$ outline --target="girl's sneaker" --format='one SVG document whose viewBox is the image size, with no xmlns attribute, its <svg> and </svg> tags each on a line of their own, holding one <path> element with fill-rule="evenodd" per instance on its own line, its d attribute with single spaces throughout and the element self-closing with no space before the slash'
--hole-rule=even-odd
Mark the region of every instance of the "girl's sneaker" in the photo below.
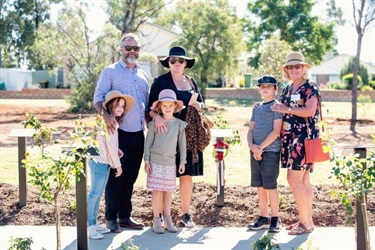
<svg viewBox="0 0 375 250">
<path fill-rule="evenodd" d="M 88 229 L 89 233 L 88 231 L 89 237 L 91 239 L 101 239 L 105 237 L 100 233 L 96 231 L 96 226 L 94 225 L 91 226 L 89 226 L 89 231 Z"/>
<path fill-rule="evenodd" d="M 98 233 L 105 234 L 109 233 L 112 231 L 108 228 L 104 227 L 97 224 L 96 226 L 95 224 L 95 228 Z"/>
</svg>

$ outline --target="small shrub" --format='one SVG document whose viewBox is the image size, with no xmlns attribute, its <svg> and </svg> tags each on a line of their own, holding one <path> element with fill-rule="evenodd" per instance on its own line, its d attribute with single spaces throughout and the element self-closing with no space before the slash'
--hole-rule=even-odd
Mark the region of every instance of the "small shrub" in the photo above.
<svg viewBox="0 0 375 250">
<path fill-rule="evenodd" d="M 347 83 L 347 88 L 348 90 L 352 90 L 353 86 L 353 74 L 346 74 L 348 75 L 344 75 L 342 79 L 343 81 L 343 82 Z M 362 78 L 359 76 L 361 75 L 357 75 L 358 84 L 357 87 L 359 90 L 362 84 Z"/>
<path fill-rule="evenodd" d="M 284 196 L 280 195 L 279 200 L 279 208 L 281 209 L 285 209 L 286 207 Z"/>
<path fill-rule="evenodd" d="M 120 249 L 123 250 L 138 250 L 141 248 L 133 243 L 133 239 L 128 239 L 128 240 L 121 244 Z"/>
<path fill-rule="evenodd" d="M 375 89 L 375 80 L 371 80 L 370 82 L 369 80 L 368 86 L 370 86 L 374 91 Z"/>
<path fill-rule="evenodd" d="M 237 81 L 237 86 L 241 88 L 245 87 L 245 79 L 246 78 L 242 77 Z"/>
<path fill-rule="evenodd" d="M 367 85 L 363 85 L 360 90 L 363 91 L 372 91 L 373 89 L 371 86 Z"/>
<path fill-rule="evenodd" d="M 366 104 L 368 103 L 372 103 L 371 97 L 368 95 L 364 95 L 360 94 L 358 97 L 358 102 L 360 105 L 363 112 L 364 117 L 366 117 L 366 110 L 367 112 Z"/>
<path fill-rule="evenodd" d="M 333 89 L 342 90 L 347 89 L 347 84 L 342 82 L 329 82 L 327 85 L 328 89 Z"/>
<path fill-rule="evenodd" d="M 252 249 L 255 250 L 275 250 L 280 249 L 280 246 L 277 244 L 273 242 L 275 235 L 274 235 L 270 237 L 266 235 L 265 235 L 252 244 Z"/>
<path fill-rule="evenodd" d="M 11 245 L 8 250 L 31 250 L 31 246 L 33 242 L 32 238 L 26 237 L 28 238 L 15 238 L 11 237 L 10 239 Z"/>
</svg>

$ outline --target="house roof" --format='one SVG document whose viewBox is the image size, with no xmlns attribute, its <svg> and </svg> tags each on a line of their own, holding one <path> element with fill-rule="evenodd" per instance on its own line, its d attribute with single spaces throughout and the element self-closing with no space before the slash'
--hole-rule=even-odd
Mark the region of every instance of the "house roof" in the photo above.
<svg viewBox="0 0 375 250">
<path fill-rule="evenodd" d="M 168 55 L 169 51 L 170 44 L 178 39 L 178 34 L 174 32 L 168 30 L 153 23 L 145 22 L 140 25 L 139 30 L 141 34 L 142 51 L 155 54 L 158 57 L 163 57 Z"/>
<path fill-rule="evenodd" d="M 344 66 L 348 63 L 351 56 L 350 56 L 346 54 L 340 54 L 324 61 L 323 61 L 321 65 L 312 67 L 310 71 L 312 75 L 336 75 L 340 74 L 341 71 Z M 375 65 L 372 65 L 368 63 L 361 61 L 361 64 L 365 66 L 367 69 L 369 74 L 374 75 L 375 75 Z"/>
</svg>

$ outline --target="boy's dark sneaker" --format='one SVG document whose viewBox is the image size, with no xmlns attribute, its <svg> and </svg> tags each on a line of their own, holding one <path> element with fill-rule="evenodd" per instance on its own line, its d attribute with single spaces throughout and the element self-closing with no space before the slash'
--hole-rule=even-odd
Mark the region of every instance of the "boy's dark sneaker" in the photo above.
<svg viewBox="0 0 375 250">
<path fill-rule="evenodd" d="M 267 217 L 260 216 L 257 221 L 249 225 L 248 226 L 249 229 L 253 230 L 266 229 L 270 227 L 270 223 L 271 219 Z"/>
<path fill-rule="evenodd" d="M 281 228 L 281 221 L 279 217 L 271 217 L 270 225 L 269 228 L 268 232 L 275 233 L 276 233 L 280 232 Z"/>
</svg>

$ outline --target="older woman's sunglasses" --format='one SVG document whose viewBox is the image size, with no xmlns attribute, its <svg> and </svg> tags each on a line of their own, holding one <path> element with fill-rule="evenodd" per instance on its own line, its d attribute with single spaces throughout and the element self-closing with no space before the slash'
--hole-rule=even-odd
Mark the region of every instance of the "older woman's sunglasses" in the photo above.
<svg viewBox="0 0 375 250">
<path fill-rule="evenodd" d="M 185 62 L 185 59 L 181 58 L 176 58 L 178 59 L 174 58 L 170 58 L 169 62 L 173 65 L 174 64 L 178 61 L 181 65 L 182 64 Z"/>
<path fill-rule="evenodd" d="M 135 46 L 125 45 L 124 48 L 126 51 L 131 51 L 132 49 L 137 52 L 138 50 L 139 52 L 140 48 L 139 46 Z"/>
<path fill-rule="evenodd" d="M 298 70 L 298 68 L 299 70 L 302 66 L 299 64 L 295 65 L 289 65 L 285 67 L 289 70 L 292 70 L 294 68 Z"/>
</svg>

